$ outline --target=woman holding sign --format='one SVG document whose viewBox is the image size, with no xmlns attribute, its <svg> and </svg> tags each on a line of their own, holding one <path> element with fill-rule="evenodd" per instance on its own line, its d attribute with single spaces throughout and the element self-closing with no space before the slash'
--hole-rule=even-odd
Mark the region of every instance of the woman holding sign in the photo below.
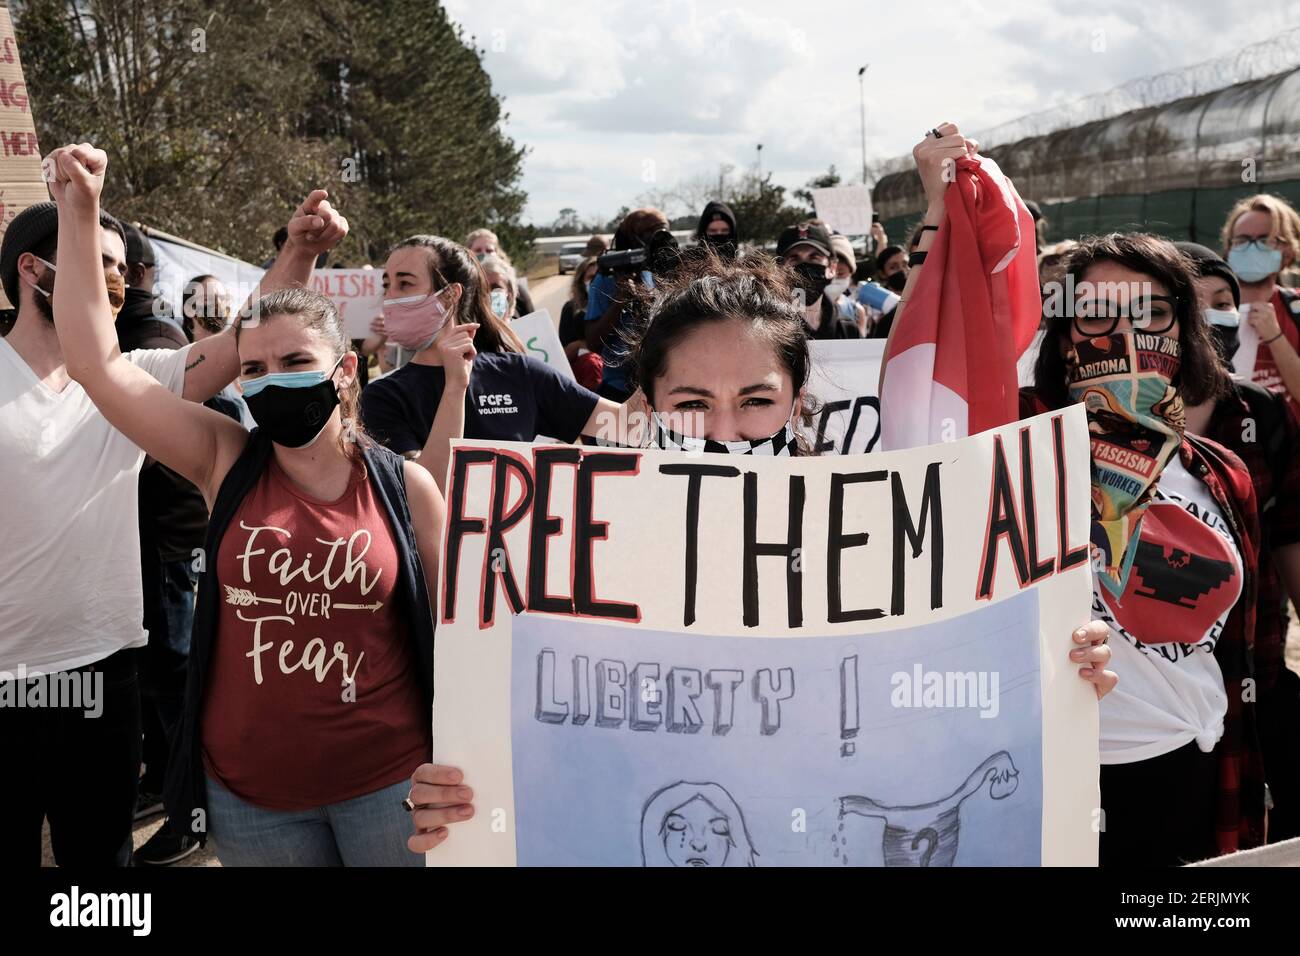
<svg viewBox="0 0 1300 956">
<path fill-rule="evenodd" d="M 662 449 L 767 455 L 812 455 L 813 441 L 802 427 L 815 402 L 805 391 L 811 371 L 811 356 L 789 275 L 766 254 L 745 249 L 728 261 L 709 249 L 683 259 L 671 278 L 661 279 L 657 288 L 642 290 L 644 320 L 627 335 L 633 381 L 644 395 L 650 414 L 649 446 Z"/>
<path fill-rule="evenodd" d="M 100 262 L 99 196 L 107 163 L 104 152 L 84 144 L 56 150 L 46 162 L 60 215 L 53 316 L 71 374 L 110 422 L 153 457 L 199 486 L 211 511 L 193 630 L 185 708 L 169 768 L 166 799 L 172 821 L 212 840 L 226 865 L 418 865 L 402 848 L 408 822 L 402 807 L 412 771 L 429 751 L 433 627 L 425 571 L 437 566 L 444 502 L 428 475 L 356 433 L 356 356 L 348 350 L 335 309 L 325 296 L 298 288 L 264 295 L 236 329 L 242 391 L 260 426 L 250 434 L 230 418 L 174 395 L 120 354 Z M 455 787 L 434 813 L 444 823 L 471 816 L 467 793 Z M 345 233 L 347 223 L 336 216 L 321 227 Z"/>
<path fill-rule="evenodd" d="M 658 449 L 751 455 L 813 455 L 803 416 L 815 403 L 806 391 L 811 367 L 810 351 L 789 277 L 769 256 L 746 250 L 731 262 L 709 252 L 686 258 L 671 279 L 662 282 L 643 301 L 645 319 L 628 337 L 631 377 L 645 397 L 651 419 L 649 445 Z M 1069 658 L 1102 697 L 1115 685 L 1115 675 L 1104 669 L 1109 657 L 1105 625 L 1094 622 L 1071 635 L 1078 646 Z M 416 770 L 413 802 L 440 800 L 447 768 L 426 764 Z M 440 841 L 436 822 L 426 822 L 416 813 L 410 847 L 420 852 Z M 739 856 L 751 865 L 748 853 Z"/>
<path fill-rule="evenodd" d="M 1045 298 L 1046 334 L 1035 369 L 1035 386 L 1021 392 L 1021 415 L 1028 416 L 1082 401 L 1087 411 L 1092 446 L 1094 614 L 1110 631 L 1119 686 L 1101 705 L 1101 860 L 1104 865 L 1173 865 L 1259 844 L 1263 841 L 1264 784 L 1255 725 L 1255 671 L 1276 661 L 1282 648 L 1255 644 L 1254 601 L 1259 533 L 1251 479 L 1240 459 L 1217 444 L 1186 434 L 1183 408 L 1217 398 L 1224 379 L 1206 323 L 1198 320 L 1196 292 L 1186 259 L 1165 240 L 1137 233 L 1086 238 L 1064 259 L 1065 279 Z M 929 248 L 944 217 L 945 165 L 974 149 L 953 124 L 943 124 L 913 150 L 929 203 L 921 250 Z M 908 278 L 905 302 L 926 268 L 918 264 Z"/>
</svg>

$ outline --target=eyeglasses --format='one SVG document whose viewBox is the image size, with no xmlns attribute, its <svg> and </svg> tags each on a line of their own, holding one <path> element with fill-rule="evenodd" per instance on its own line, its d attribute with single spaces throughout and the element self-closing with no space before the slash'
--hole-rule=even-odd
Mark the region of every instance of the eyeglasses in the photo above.
<svg viewBox="0 0 1300 956">
<path fill-rule="evenodd" d="M 1276 250 L 1280 244 L 1278 237 L 1264 236 L 1248 236 L 1243 235 L 1232 237 L 1230 241 L 1231 249 L 1243 249 L 1251 245 L 1255 246 L 1259 251 Z"/>
<path fill-rule="evenodd" d="M 1166 334 L 1171 330 L 1177 318 L 1176 307 L 1177 299 L 1169 296 L 1152 296 L 1131 300 L 1126 307 L 1104 300 L 1081 300 L 1074 305 L 1073 325 L 1080 335 L 1091 338 L 1111 335 L 1121 319 L 1127 319 L 1134 330 L 1152 334 Z"/>
</svg>

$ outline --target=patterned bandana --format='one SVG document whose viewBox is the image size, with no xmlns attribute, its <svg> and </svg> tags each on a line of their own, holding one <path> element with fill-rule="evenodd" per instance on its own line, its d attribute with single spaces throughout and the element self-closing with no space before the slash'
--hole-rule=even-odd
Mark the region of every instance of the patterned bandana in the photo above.
<svg viewBox="0 0 1300 956">
<path fill-rule="evenodd" d="M 667 450 L 695 453 L 711 453 L 780 456 L 793 456 L 798 454 L 792 416 L 781 430 L 768 438 L 751 440 L 718 441 L 681 435 L 668 429 L 659 413 L 655 412 L 652 417 L 653 426 L 650 437 L 650 447 Z"/>
<path fill-rule="evenodd" d="M 1066 357 L 1071 398 L 1085 404 L 1091 441 L 1093 526 L 1092 552 L 1099 579 L 1115 597 L 1123 593 L 1135 554 L 1139 525 L 1164 466 L 1179 449 L 1185 423 L 1183 401 L 1171 382 L 1180 368 L 1180 346 L 1175 338 L 1138 332 L 1119 332 L 1078 343 Z"/>
</svg>

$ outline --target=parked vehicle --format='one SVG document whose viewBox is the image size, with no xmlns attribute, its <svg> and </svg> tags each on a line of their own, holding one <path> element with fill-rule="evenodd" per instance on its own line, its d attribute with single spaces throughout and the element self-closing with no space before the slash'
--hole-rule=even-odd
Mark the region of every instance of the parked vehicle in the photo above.
<svg viewBox="0 0 1300 956">
<path fill-rule="evenodd" d="M 584 257 L 586 245 L 585 243 L 570 243 L 562 246 L 559 255 L 558 271 L 560 275 L 572 272 L 578 267 Z"/>
</svg>

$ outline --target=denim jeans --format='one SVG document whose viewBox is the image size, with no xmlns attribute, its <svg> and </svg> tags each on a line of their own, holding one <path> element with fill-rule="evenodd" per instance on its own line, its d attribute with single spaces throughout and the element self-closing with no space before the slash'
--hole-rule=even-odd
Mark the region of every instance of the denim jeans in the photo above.
<svg viewBox="0 0 1300 956">
<path fill-rule="evenodd" d="M 424 855 L 409 852 L 405 842 L 414 831 L 410 815 L 401 804 L 410 791 L 409 779 L 360 797 L 304 811 L 282 811 L 265 809 L 248 804 L 206 774 L 209 837 L 223 866 L 317 866 L 424 867 Z"/>
<path fill-rule="evenodd" d="M 144 572 L 153 576 L 145 585 L 145 626 L 149 633 L 148 645 L 139 652 L 144 734 L 143 758 L 145 770 L 140 789 L 150 793 L 161 793 L 166 774 L 166 765 L 171 743 L 181 720 L 187 674 L 187 666 L 195 608 L 197 574 L 189 558 L 175 561 L 144 561 Z"/>
</svg>

